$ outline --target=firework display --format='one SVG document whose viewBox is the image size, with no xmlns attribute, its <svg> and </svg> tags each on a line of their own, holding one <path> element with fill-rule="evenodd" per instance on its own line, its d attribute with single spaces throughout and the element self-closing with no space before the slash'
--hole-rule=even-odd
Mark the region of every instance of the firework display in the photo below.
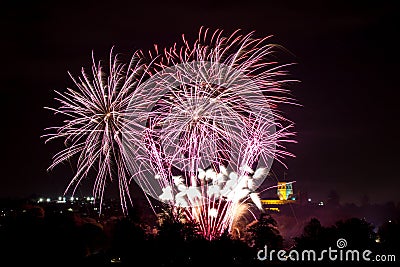
<svg viewBox="0 0 400 267">
<path fill-rule="evenodd" d="M 266 178 L 274 160 L 281 162 L 287 156 L 293 156 L 285 150 L 284 143 L 293 142 L 292 122 L 285 118 L 278 108 L 282 104 L 294 104 L 285 85 L 292 81 L 286 78 L 286 64 L 280 64 L 274 60 L 274 53 L 281 47 L 267 43 L 268 38 L 255 38 L 253 33 L 243 35 L 238 31 L 226 37 L 221 30 L 212 32 L 202 28 L 196 41 L 190 43 L 184 38 L 181 46 L 176 44 L 161 51 L 157 49 L 154 53 L 136 53 L 128 65 L 120 64 L 115 57 L 111 57 L 107 77 L 100 66 L 93 63 L 92 78 L 82 71 L 82 78 L 74 81 L 78 90 L 69 89 L 66 93 L 58 93 L 61 107 L 52 110 L 70 117 L 63 126 L 55 128 L 57 133 L 49 135 L 49 139 L 64 138 L 67 148 L 56 154 L 52 167 L 79 154 L 76 174 L 70 185 L 76 187 L 92 168 L 97 168 L 97 176 L 94 188 L 95 197 L 102 199 L 106 177 L 118 177 L 122 206 L 125 211 L 129 197 L 129 184 L 133 179 L 147 195 L 175 207 L 184 208 L 186 217 L 198 224 L 203 236 L 212 239 L 231 229 L 233 221 L 244 203 L 252 202 L 257 208 L 262 209 L 257 190 Z"/>
<path fill-rule="evenodd" d="M 100 201 L 100 210 L 107 178 L 111 179 L 115 176 L 118 180 L 122 207 L 125 213 L 127 206 L 127 200 L 130 201 L 128 185 L 128 172 L 125 164 L 126 160 L 123 148 L 121 131 L 125 129 L 124 125 L 127 124 L 125 113 L 133 91 L 138 82 L 137 78 L 138 74 L 143 67 L 137 54 L 134 54 L 129 64 L 120 63 L 111 50 L 108 69 L 104 69 L 101 63 L 96 63 L 92 55 L 93 61 L 91 74 L 82 69 L 80 78 L 75 78 L 70 74 L 77 89 L 69 89 L 65 92 L 56 92 L 58 96 L 56 100 L 61 104 L 58 108 L 48 108 L 57 114 L 61 114 L 67 117 L 63 126 L 47 128 L 51 133 L 44 135 L 48 141 L 58 138 L 64 139 L 65 148 L 53 157 L 53 162 L 49 169 L 77 155 L 77 169 L 75 175 L 65 191 L 67 194 L 71 189 L 72 196 L 81 182 L 92 170 L 96 177 L 93 189 L 93 196 Z"/>
</svg>

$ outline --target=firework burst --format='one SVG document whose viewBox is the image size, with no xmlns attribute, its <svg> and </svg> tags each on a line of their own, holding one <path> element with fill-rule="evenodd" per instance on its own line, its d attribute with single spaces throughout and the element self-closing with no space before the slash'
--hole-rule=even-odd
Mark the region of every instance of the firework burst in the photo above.
<svg viewBox="0 0 400 267">
<path fill-rule="evenodd" d="M 133 92 L 138 83 L 143 67 L 136 52 L 128 65 L 121 63 L 111 50 L 108 69 L 100 63 L 96 63 L 93 56 L 91 74 L 82 68 L 81 77 L 75 78 L 70 74 L 76 88 L 68 88 L 66 92 L 56 92 L 58 96 L 56 100 L 61 104 L 58 108 L 46 108 L 66 117 L 63 126 L 46 128 L 52 132 L 43 136 L 47 138 L 46 142 L 58 138 L 64 139 L 65 148 L 56 154 L 49 169 L 76 156 L 78 157 L 76 172 L 64 193 L 71 191 L 73 196 L 82 179 L 86 178 L 91 170 L 97 172 L 93 190 L 94 198 L 100 200 L 100 208 L 107 179 L 117 177 L 118 181 L 122 207 L 125 213 L 127 206 L 127 201 L 131 201 L 129 194 L 126 161 L 121 138 L 126 124 L 125 113 Z"/>
<path fill-rule="evenodd" d="M 137 88 L 127 110 L 129 121 L 134 122 L 129 128 L 142 127 L 142 146 L 136 146 L 129 136 L 124 137 L 125 151 L 131 151 L 129 166 L 134 180 L 150 195 L 171 205 L 185 207 L 187 216 L 198 223 L 204 236 L 210 239 L 217 237 L 226 230 L 230 230 L 238 207 L 250 198 L 258 208 L 262 208 L 258 195 L 255 191 L 264 180 L 274 159 L 281 161 L 285 156 L 293 156 L 285 150 L 284 143 L 292 141 L 292 122 L 286 119 L 277 109 L 279 105 L 295 103 L 284 86 L 293 80 L 284 79 L 286 74 L 284 70 L 287 65 L 281 65 L 271 60 L 278 46 L 267 43 L 268 38 L 255 38 L 252 33 L 241 36 L 238 31 L 227 37 L 223 36 L 222 31 L 209 32 L 201 29 L 198 38 L 192 45 L 183 38 L 183 45 L 165 49 L 154 58 L 151 77 Z"/>
</svg>

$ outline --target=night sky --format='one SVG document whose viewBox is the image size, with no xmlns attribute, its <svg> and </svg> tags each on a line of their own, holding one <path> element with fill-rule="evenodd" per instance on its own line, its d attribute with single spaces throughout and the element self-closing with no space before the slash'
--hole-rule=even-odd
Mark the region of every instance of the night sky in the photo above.
<svg viewBox="0 0 400 267">
<path fill-rule="evenodd" d="M 291 60 L 297 64 L 289 69 L 292 77 L 301 81 L 290 88 L 293 94 L 303 106 L 286 108 L 286 116 L 295 121 L 298 143 L 287 148 L 298 157 L 285 160 L 288 170 L 277 165 L 273 167 L 275 174 L 282 180 L 285 172 L 287 180 L 296 180 L 295 190 L 307 191 L 312 198 L 324 200 L 330 190 L 336 190 L 344 202 L 359 202 L 363 195 L 368 195 L 372 202 L 400 201 L 398 172 L 399 158 L 398 125 L 399 121 L 398 50 L 398 9 L 394 8 L 394 2 L 380 1 L 361 2 L 339 1 L 257 1 L 248 0 L 223 2 L 209 1 L 159 3 L 152 1 L 106 1 L 87 1 L 83 3 L 68 1 L 14 1 L 1 7 L 1 102 L 2 106 L 1 139 L 2 150 L 0 188 L 0 197 L 25 197 L 35 193 L 52 196 L 61 195 L 73 173 L 68 163 L 47 173 L 52 156 L 62 148 L 60 143 L 44 144 L 44 128 L 57 125 L 62 121 L 43 106 L 56 106 L 54 90 L 61 90 L 74 86 L 66 71 L 78 75 L 81 67 L 90 67 L 92 49 L 97 59 L 108 59 L 108 53 L 114 44 L 116 52 L 128 55 L 137 49 L 149 50 L 155 42 L 162 47 L 172 45 L 183 33 L 192 41 L 201 26 L 224 30 L 228 34 L 239 28 L 245 32 L 254 31 L 257 37 L 272 35 L 271 42 L 281 44 L 293 54 Z"/>
</svg>

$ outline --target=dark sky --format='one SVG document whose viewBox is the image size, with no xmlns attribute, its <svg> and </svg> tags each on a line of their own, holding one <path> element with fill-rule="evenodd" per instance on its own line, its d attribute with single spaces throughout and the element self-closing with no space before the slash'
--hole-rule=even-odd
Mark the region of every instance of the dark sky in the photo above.
<svg viewBox="0 0 400 267">
<path fill-rule="evenodd" d="M 226 2 L 208 1 L 161 3 L 153 1 L 106 1 L 87 1 L 83 3 L 71 1 L 12 1 L 1 8 L 1 92 L 2 115 L 1 140 L 3 152 L 1 162 L 0 197 L 27 196 L 33 193 L 52 195 L 61 195 L 72 174 L 71 167 L 67 164 L 49 173 L 45 169 L 50 165 L 52 155 L 61 148 L 58 143 L 44 145 L 44 128 L 60 123 L 43 106 L 56 106 L 53 90 L 63 90 L 72 84 L 66 71 L 78 74 L 82 66 L 89 67 L 92 49 L 98 59 L 106 59 L 113 44 L 117 52 L 128 54 L 137 49 L 149 50 L 155 42 L 161 46 L 169 46 L 184 33 L 190 38 L 196 36 L 200 26 L 223 29 L 228 33 L 234 30 L 255 31 L 257 36 L 273 35 L 271 42 L 281 44 L 294 54 L 293 60 L 298 64 L 290 69 L 293 77 L 301 81 L 292 88 L 294 95 L 304 107 L 288 109 L 286 115 L 296 122 L 298 144 L 288 147 L 298 157 L 287 160 L 287 178 L 296 180 L 295 189 L 307 190 L 314 199 L 324 199 L 331 189 L 336 190 L 344 202 L 351 201 L 358 202 L 365 193 L 373 202 L 400 201 L 398 172 L 399 160 L 398 125 L 399 121 L 398 62 L 398 10 L 394 6 L 395 1 L 315 1 L 230 1 Z M 284 168 L 275 165 L 274 172 L 282 179 Z"/>
</svg>

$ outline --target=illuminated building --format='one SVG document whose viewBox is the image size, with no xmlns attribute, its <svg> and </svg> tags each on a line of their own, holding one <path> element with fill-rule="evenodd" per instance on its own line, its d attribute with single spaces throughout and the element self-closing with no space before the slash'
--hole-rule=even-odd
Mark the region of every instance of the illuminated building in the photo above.
<svg viewBox="0 0 400 267">
<path fill-rule="evenodd" d="M 282 205 L 288 204 L 292 204 L 296 203 L 296 199 L 294 195 L 293 186 L 293 182 L 278 182 L 277 189 L 277 195 L 279 199 L 262 199 L 261 202 L 265 208 L 267 210 L 271 211 L 280 212 L 280 210 L 279 206 Z"/>
<path fill-rule="evenodd" d="M 280 200 L 288 200 L 293 195 L 293 191 L 292 182 L 278 182 L 277 190 L 277 194 Z"/>
</svg>

